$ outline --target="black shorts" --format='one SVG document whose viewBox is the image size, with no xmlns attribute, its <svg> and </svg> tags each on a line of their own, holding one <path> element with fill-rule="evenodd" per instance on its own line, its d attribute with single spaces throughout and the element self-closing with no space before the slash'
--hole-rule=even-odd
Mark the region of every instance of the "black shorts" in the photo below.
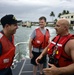
<svg viewBox="0 0 74 75">
<path fill-rule="evenodd" d="M 40 52 L 41 53 L 33 52 L 32 50 L 33 56 L 33 58 L 31 60 L 31 64 L 38 66 L 37 65 L 35 61 L 37 57 L 42 53 Z M 44 64 L 42 63 L 46 62 L 46 55 L 44 56 L 43 57 L 39 62 L 40 64 Z"/>
</svg>

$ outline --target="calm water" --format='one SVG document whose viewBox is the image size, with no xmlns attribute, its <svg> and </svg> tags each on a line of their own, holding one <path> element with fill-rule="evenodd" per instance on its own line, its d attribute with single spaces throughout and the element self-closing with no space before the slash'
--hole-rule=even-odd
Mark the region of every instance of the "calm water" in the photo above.
<svg viewBox="0 0 74 75">
<path fill-rule="evenodd" d="M 29 40 L 30 35 L 35 28 L 37 28 L 37 26 L 33 26 L 30 28 L 19 26 L 19 27 L 16 32 L 15 37 L 15 44 L 21 42 L 28 42 Z M 28 47 L 28 45 L 23 45 L 25 44 L 21 45 L 19 49 L 20 49 L 20 52 L 22 56 L 28 56 L 29 53 L 27 52 L 29 52 Z M 45 27 L 48 28 L 50 31 L 50 37 L 51 39 L 56 35 L 55 30 L 53 27 Z M 74 30 L 70 30 L 71 33 L 74 33 Z M 2 26 L 0 24 L 0 30 L 2 30 Z M 17 51 L 18 51 L 18 50 L 17 49 Z"/>
</svg>

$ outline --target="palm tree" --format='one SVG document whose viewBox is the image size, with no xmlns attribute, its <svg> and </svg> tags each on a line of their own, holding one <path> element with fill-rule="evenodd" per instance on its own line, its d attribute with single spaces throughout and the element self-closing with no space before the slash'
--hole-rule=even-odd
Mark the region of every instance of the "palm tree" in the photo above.
<svg viewBox="0 0 74 75">
<path fill-rule="evenodd" d="M 67 10 L 66 13 L 67 14 L 71 13 Z"/>
<path fill-rule="evenodd" d="M 54 21 L 54 24 L 56 24 L 57 20 L 56 18 Z"/>
<path fill-rule="evenodd" d="M 60 12 L 58 15 L 59 19 L 62 14 Z"/>
<path fill-rule="evenodd" d="M 50 16 L 52 17 L 52 21 L 53 21 L 53 17 L 55 17 L 55 15 L 53 11 L 51 11 Z"/>
<path fill-rule="evenodd" d="M 66 10 L 63 10 L 62 14 L 64 14 L 62 15 L 66 14 Z"/>
<path fill-rule="evenodd" d="M 69 14 L 69 11 L 67 10 L 63 10 L 62 14 Z"/>
<path fill-rule="evenodd" d="M 67 10 L 63 10 L 63 12 L 58 14 L 59 19 L 60 17 L 60 16 L 65 14 L 69 14 L 69 11 Z"/>
</svg>

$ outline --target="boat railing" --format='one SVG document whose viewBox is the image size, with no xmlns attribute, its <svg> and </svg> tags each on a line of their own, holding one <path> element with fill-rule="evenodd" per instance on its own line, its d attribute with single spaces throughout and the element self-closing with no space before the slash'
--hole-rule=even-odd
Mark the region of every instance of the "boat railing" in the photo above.
<svg viewBox="0 0 74 75">
<path fill-rule="evenodd" d="M 26 48 L 24 49 L 28 48 L 28 42 L 18 42 L 20 43 L 16 43 L 15 46 L 16 47 L 15 56 L 12 64 L 12 68 L 15 68 L 16 64 L 22 60 L 23 59 L 25 59 L 25 57 L 20 55 L 23 55 L 21 53 L 20 46 L 23 45 L 25 46 L 26 44 Z"/>
</svg>

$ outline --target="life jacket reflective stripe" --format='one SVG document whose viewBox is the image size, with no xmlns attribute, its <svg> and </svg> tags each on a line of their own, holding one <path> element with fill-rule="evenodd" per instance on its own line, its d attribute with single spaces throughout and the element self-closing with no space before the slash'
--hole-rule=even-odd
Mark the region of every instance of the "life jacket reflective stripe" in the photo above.
<svg viewBox="0 0 74 75">
<path fill-rule="evenodd" d="M 15 53 L 15 47 L 13 43 L 14 39 L 14 36 L 12 36 L 12 43 L 8 40 L 6 36 L 1 33 L 0 34 L 0 42 L 2 46 L 2 55 L 0 57 L 0 70 L 11 66 L 12 64 Z"/>
<path fill-rule="evenodd" d="M 33 40 L 32 43 L 33 47 L 38 48 L 45 48 L 48 44 L 49 39 L 50 35 L 49 34 L 49 30 L 47 28 L 46 31 L 45 35 L 43 34 L 39 28 L 37 28 L 36 31 L 36 36 Z"/>
<path fill-rule="evenodd" d="M 69 34 L 69 35 L 61 37 L 59 40 L 60 35 L 59 37 L 59 35 L 54 38 L 48 48 L 47 52 L 50 58 L 50 55 L 52 55 L 54 50 L 52 49 L 55 47 L 56 43 L 57 42 L 57 46 L 58 46 L 56 51 L 55 58 L 58 59 L 58 65 L 61 67 L 66 66 L 72 63 L 72 61 L 71 57 L 66 54 L 64 50 L 64 47 L 67 42 L 73 37 L 74 39 L 74 35 Z M 58 39 L 59 39 L 58 43 L 57 41 Z"/>
</svg>

